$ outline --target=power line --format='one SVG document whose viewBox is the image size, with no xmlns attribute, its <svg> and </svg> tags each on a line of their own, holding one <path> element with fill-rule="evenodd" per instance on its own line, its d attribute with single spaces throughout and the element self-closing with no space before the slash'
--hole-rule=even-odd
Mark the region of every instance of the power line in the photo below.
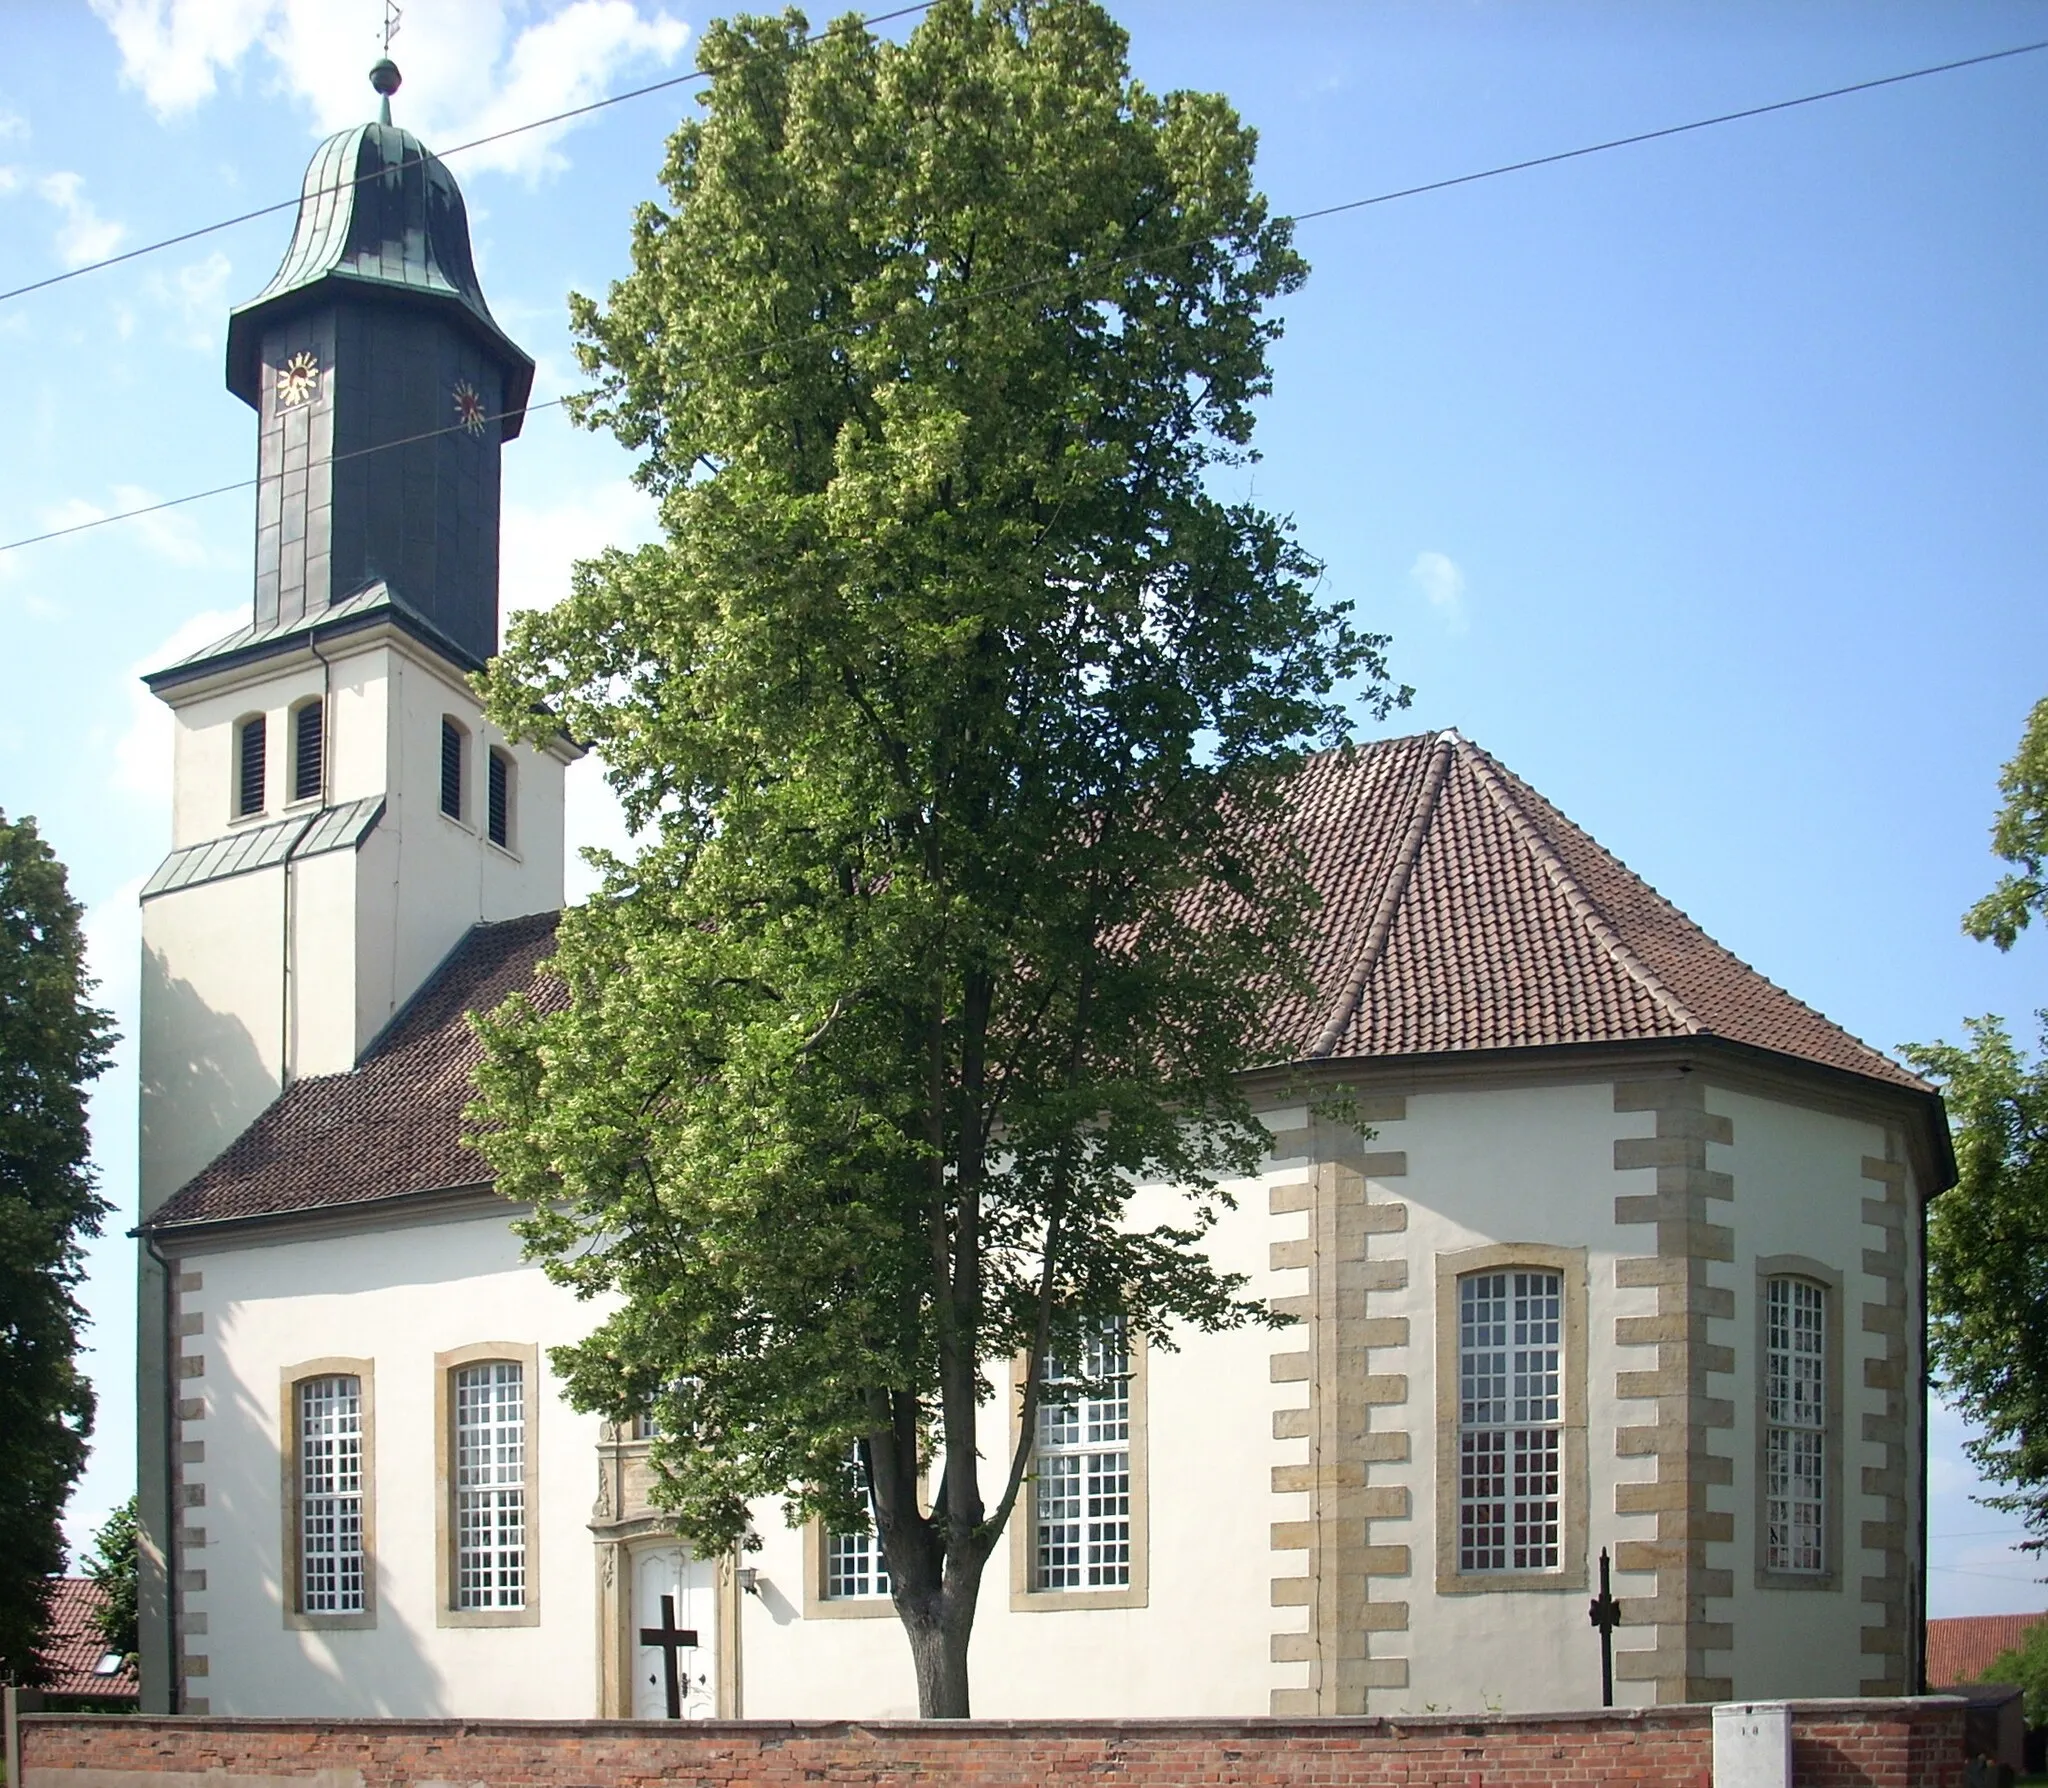
<svg viewBox="0 0 2048 1788">
<path fill-rule="evenodd" d="M 307 198 L 337 192 L 385 176 L 381 170 L 244 212 L 0 292 L 2 303 L 298 206 Z M 433 154 L 443 160 L 542 128 L 580 118 L 618 104 L 663 91 L 706 77 L 708 71 L 700 68 L 481 136 Z M 920 0 L 892 11 L 868 15 L 858 21 L 863 28 L 883 24 L 928 11 L 936 0 Z M 815 43 L 842 26 L 836 22 L 804 40 Z"/>
<path fill-rule="evenodd" d="M 1275 223 L 1298 224 L 1346 214 L 1401 199 L 1434 193 L 1491 179 L 1942 74 L 2048 50 L 2048 39 L 1604 141 L 1275 218 Z M 252 477 L 1 543 L 1 554 L 257 486 L 260 480 Z M 333 456 L 336 463 L 437 438 L 470 426 L 455 424 Z M 1074 269 L 1063 268 L 988 289 L 987 296 L 1002 296 L 1072 278 Z M 719 359 L 754 358 L 814 339 L 815 331 L 758 344 Z M 563 119 L 695 77 L 694 73 L 558 115 Z M 922 4 L 872 16 L 867 22 L 878 23 L 928 9 L 934 0 L 922 0 Z M 1095 265 L 1108 267 L 1156 250 L 1149 247 L 1130 249 Z M 571 400 L 566 395 L 525 406 L 526 415 L 562 406 Z M 254 218 L 285 207 L 273 206 L 244 215 Z M 498 138 L 486 137 L 461 147 L 474 147 Z M 486 420 L 501 421 L 511 414 L 508 410 Z M 698 361 L 700 370 L 720 361 Z M 532 129 L 553 119 L 515 128 Z M 0 292 L 0 301 L 17 294 Z"/>
</svg>

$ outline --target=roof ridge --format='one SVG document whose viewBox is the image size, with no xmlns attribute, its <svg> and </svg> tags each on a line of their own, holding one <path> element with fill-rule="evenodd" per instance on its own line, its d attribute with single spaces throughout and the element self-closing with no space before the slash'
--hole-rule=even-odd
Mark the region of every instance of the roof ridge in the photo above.
<svg viewBox="0 0 2048 1788">
<path fill-rule="evenodd" d="M 1325 1059 L 1333 1051 L 1358 1010 L 1366 988 L 1385 951 L 1394 918 L 1408 889 L 1448 774 L 1453 751 L 1461 741 L 1453 728 L 1437 734 L 1428 768 L 1358 958 L 1328 1018 L 1308 1050 L 1310 1059 Z"/>
<path fill-rule="evenodd" d="M 1505 787 L 1488 754 L 1470 741 L 1457 736 L 1456 748 L 1492 801 L 1544 871 L 1573 914 L 1615 962 L 1675 1021 L 1694 1034 L 1708 1030 L 1669 986 L 1622 940 L 1589 894 L 1565 864 L 1547 838 Z"/>
</svg>

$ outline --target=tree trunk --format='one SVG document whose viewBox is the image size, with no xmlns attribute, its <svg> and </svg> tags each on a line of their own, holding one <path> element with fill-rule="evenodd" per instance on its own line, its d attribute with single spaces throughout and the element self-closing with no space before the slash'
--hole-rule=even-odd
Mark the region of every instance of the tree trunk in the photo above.
<svg viewBox="0 0 2048 1788">
<path fill-rule="evenodd" d="M 970 1717 L 968 1658 L 974 1609 L 972 1600 L 963 1604 L 951 1594 L 941 1598 L 937 1619 L 928 1621 L 905 1615 L 904 1623 L 911 1648 L 918 1693 L 920 1718 L 944 1719 Z"/>
</svg>

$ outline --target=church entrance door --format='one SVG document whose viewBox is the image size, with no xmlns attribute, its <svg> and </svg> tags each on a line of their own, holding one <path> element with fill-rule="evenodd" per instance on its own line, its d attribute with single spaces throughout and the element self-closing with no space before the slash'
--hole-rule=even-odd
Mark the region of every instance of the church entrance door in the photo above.
<svg viewBox="0 0 2048 1788">
<path fill-rule="evenodd" d="M 687 1719 L 708 1719 L 717 1716 L 717 1562 L 696 1559 L 685 1546 L 668 1545 L 637 1549 L 633 1555 L 633 1613 L 630 1654 L 633 1660 L 633 1718 L 662 1719 L 666 1714 L 661 1650 L 637 1644 L 640 1629 L 660 1627 L 662 1595 L 674 1597 L 676 1626 L 697 1631 L 698 1647 L 677 1653 L 683 1716 Z"/>
</svg>

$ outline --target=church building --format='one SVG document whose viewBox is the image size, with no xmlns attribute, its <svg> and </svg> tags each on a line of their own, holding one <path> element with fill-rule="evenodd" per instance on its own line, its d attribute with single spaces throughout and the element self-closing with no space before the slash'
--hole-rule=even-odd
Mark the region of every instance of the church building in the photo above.
<svg viewBox="0 0 2048 1788">
<path fill-rule="evenodd" d="M 1486 751 L 1452 731 L 1311 758 L 1293 800 L 1319 898 L 1311 1004 L 1272 1014 L 1294 1065 L 1252 1084 L 1271 1156 L 1212 1237 L 1212 1256 L 1292 1324 L 1187 1340 L 1171 1354 L 1103 1337 L 1105 1394 L 1048 1410 L 1006 1547 L 984 1580 L 971 1657 L 981 1716 L 1300 1715 L 1597 1707 L 1602 1668 L 1586 1605 L 1611 1561 L 1620 1703 L 1905 1694 L 1920 1686 L 1925 1554 L 1924 1212 L 1955 1172 L 1936 1093 L 1735 958 Z M 461 193 L 444 165 L 389 119 L 390 65 L 383 121 L 340 132 L 316 151 L 283 265 L 229 324 L 227 386 L 257 414 L 257 558 L 250 624 L 147 680 L 176 717 L 173 848 L 142 891 L 140 1393 L 145 1708 L 223 1714 L 661 1717 L 662 1653 L 638 1640 L 675 1598 L 686 1717 L 912 1716 L 912 1668 L 874 1541 L 756 1511 L 757 1550 L 695 1558 L 649 1504 L 648 1434 L 573 1411 L 549 1360 L 593 1315 L 526 1260 L 462 1126 L 478 1051 L 466 1017 L 536 983 L 563 900 L 565 738 L 539 750 L 495 733 L 467 682 L 498 646 L 499 452 L 518 436 L 534 364 L 492 319 L 473 266 Z M 1356 1088 L 1357 1129 L 1313 1113 L 1303 1087 Z M 1016 1405 L 1013 1363 L 988 1361 L 994 1413 Z"/>
</svg>

